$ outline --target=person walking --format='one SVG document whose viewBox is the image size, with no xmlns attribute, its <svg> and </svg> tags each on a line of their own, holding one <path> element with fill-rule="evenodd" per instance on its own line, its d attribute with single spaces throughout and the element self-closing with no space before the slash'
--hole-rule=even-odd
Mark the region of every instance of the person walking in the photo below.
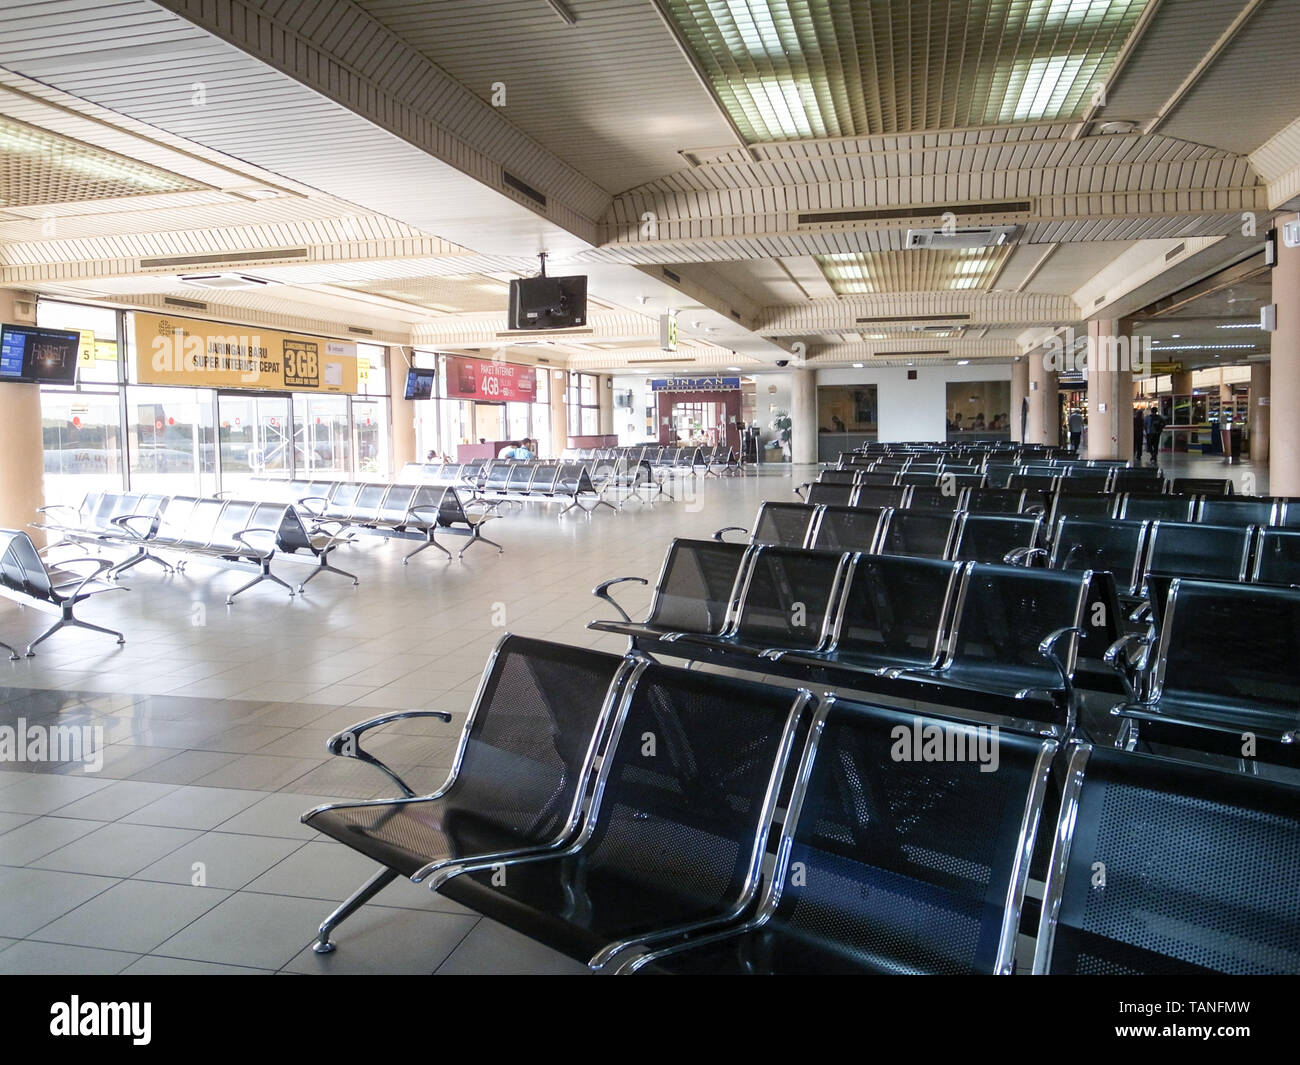
<svg viewBox="0 0 1300 1065">
<path fill-rule="evenodd" d="M 1134 465 L 1141 465 L 1144 450 L 1143 445 L 1145 429 L 1144 424 L 1144 411 L 1140 406 L 1133 409 L 1133 459 Z"/>
<path fill-rule="evenodd" d="M 1152 405 L 1149 409 L 1144 421 L 1144 427 L 1147 449 L 1150 453 L 1154 464 L 1158 465 L 1161 435 L 1166 423 L 1157 406 Z"/>
<path fill-rule="evenodd" d="M 1084 426 L 1084 420 L 1080 411 L 1076 409 L 1071 411 L 1068 420 L 1068 424 L 1070 439 L 1070 451 L 1077 456 Z"/>
</svg>

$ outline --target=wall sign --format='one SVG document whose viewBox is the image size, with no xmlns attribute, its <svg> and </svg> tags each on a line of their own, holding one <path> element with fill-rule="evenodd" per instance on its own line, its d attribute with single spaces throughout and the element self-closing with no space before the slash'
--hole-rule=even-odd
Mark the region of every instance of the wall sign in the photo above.
<svg viewBox="0 0 1300 1065">
<path fill-rule="evenodd" d="M 448 397 L 491 402 L 536 402 L 536 368 L 529 366 L 459 357 L 448 356 L 446 384 Z"/>
<path fill-rule="evenodd" d="M 652 391 L 719 391 L 740 390 L 742 380 L 738 377 L 674 377 L 663 379 L 655 379 L 650 382 Z"/>
<path fill-rule="evenodd" d="M 355 343 L 289 333 L 253 326 L 242 326 L 136 312 L 133 317 L 139 383 L 205 387 L 357 393 L 358 374 Z"/>
</svg>

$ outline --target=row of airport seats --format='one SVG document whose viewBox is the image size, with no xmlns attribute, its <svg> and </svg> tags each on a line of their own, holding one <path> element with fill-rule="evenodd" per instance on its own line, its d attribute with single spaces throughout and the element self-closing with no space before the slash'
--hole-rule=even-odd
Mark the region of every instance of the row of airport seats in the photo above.
<svg viewBox="0 0 1300 1065">
<path fill-rule="evenodd" d="M 55 615 L 57 621 L 28 643 L 25 651 L 26 657 L 34 655 L 34 648 L 65 627 L 77 627 L 115 636 L 119 645 L 125 642 L 125 636 L 120 632 L 89 623 L 75 616 L 74 608 L 98 593 L 124 589 L 119 586 L 105 586 L 100 578 L 112 564 L 109 560 L 89 557 L 66 557 L 56 565 L 42 558 L 27 532 L 0 528 L 0 594 L 24 607 Z M 17 660 L 20 656 L 13 646 L 0 640 L 0 648 L 8 652 L 11 660 Z M 88 572 L 79 572 L 77 566 L 91 566 Z"/>
<path fill-rule="evenodd" d="M 461 489 L 450 485 L 392 482 L 308 482 L 268 478 L 254 480 L 261 493 L 274 499 L 287 500 L 308 516 L 313 530 L 341 536 L 356 530 L 401 539 L 418 539 L 424 541 L 403 558 L 403 564 L 430 546 L 444 553 L 450 561 L 451 552 L 436 539 L 439 529 L 469 538 L 458 554 L 459 559 L 476 543 L 486 543 L 503 553 L 502 545 L 482 535 L 482 525 L 499 515 L 492 501 L 462 498 Z"/>
<path fill-rule="evenodd" d="M 152 562 L 169 573 L 197 560 L 228 567 L 257 570 L 254 577 L 226 597 L 228 604 L 245 591 L 267 580 L 294 593 L 293 587 L 270 571 L 275 557 L 302 552 L 316 561 L 315 570 L 297 586 L 299 591 L 320 572 L 330 571 L 357 579 L 332 565 L 329 557 L 347 538 L 306 525 L 293 504 L 252 499 L 209 498 L 116 492 L 89 492 L 76 507 L 57 505 L 38 508 L 46 520 L 32 525 L 56 539 L 43 550 L 47 555 L 66 547 L 89 547 L 99 550 L 124 550 L 125 558 L 108 564 L 103 575 L 112 580 L 143 562 Z"/>
<path fill-rule="evenodd" d="M 583 461 L 519 460 L 479 460 L 465 464 L 406 464 L 398 478 L 405 483 L 434 484 L 467 490 L 477 498 L 507 499 L 518 502 L 535 501 L 569 501 L 561 516 L 576 508 L 588 513 L 602 505 L 618 510 L 625 501 L 647 502 L 640 489 L 657 485 L 650 464 L 620 455 Z M 670 494 L 661 481 L 655 498 Z M 594 500 L 589 507 L 583 499 Z"/>
<path fill-rule="evenodd" d="M 400 875 L 598 969 L 620 973 L 1272 973 L 1300 971 L 1299 791 L 1288 782 L 1114 748 L 930 701 L 915 710 L 852 694 L 669 665 L 633 648 L 625 656 L 506 635 L 490 658 L 457 751 L 452 778 L 436 793 L 420 796 L 364 747 L 366 733 L 412 711 L 362 722 L 330 739 L 333 753 L 367 761 L 395 781 L 401 798 L 328 804 L 305 812 L 303 822 L 379 863 L 379 871 L 321 924 L 316 950 L 329 952 L 338 925 Z M 802 564 L 784 549 L 749 548 L 744 599 L 756 617 L 770 562 Z M 951 577 L 981 598 L 977 566 Z M 1097 862 L 1105 862 L 1106 887 L 1096 888 Z M 1021 936 L 1032 936 L 1033 951 L 1017 950 Z M 1045 576 L 1020 569 L 1015 579 Z"/>
</svg>

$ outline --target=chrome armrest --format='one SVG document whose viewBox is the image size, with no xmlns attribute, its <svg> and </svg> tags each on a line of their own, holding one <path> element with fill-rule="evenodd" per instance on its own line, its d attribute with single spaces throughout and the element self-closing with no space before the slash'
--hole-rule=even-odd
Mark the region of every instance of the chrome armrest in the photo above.
<svg viewBox="0 0 1300 1065">
<path fill-rule="evenodd" d="M 1121 637 L 1109 646 L 1103 656 L 1103 661 L 1116 671 L 1131 698 L 1137 698 L 1137 687 L 1135 682 L 1138 675 L 1147 668 L 1150 648 L 1154 638 L 1148 633 L 1130 633 Z M 1135 643 L 1145 649 L 1135 662 L 1128 657 L 1128 648 Z"/>
<path fill-rule="evenodd" d="M 110 519 L 110 523 L 119 527 L 126 533 L 141 542 L 148 539 L 148 532 L 152 526 L 157 514 L 138 513 L 134 514 L 122 515 Z M 143 533 L 132 527 L 129 523 L 136 520 L 144 520 L 148 522 L 147 529 Z"/>
<path fill-rule="evenodd" d="M 794 486 L 793 490 L 799 497 L 801 501 L 806 501 L 806 491 L 809 487 L 809 483 L 805 483 L 800 485 Z"/>
<path fill-rule="evenodd" d="M 420 717 L 433 717 L 448 723 L 452 722 L 452 716 L 449 712 L 432 710 L 410 710 L 389 713 L 361 722 L 330 737 L 325 743 L 329 753 L 337 756 L 354 758 L 374 766 L 396 783 L 406 798 L 416 797 L 416 793 L 392 770 L 381 761 L 362 749 L 359 738 L 369 730 L 394 721 Z"/>
<path fill-rule="evenodd" d="M 1034 558 L 1041 556 L 1045 557 L 1049 554 L 1046 549 L 1037 547 L 1020 547 L 1009 552 L 1002 558 L 1005 564 L 1030 566 Z"/>
<path fill-rule="evenodd" d="M 239 531 L 234 534 L 235 539 L 257 553 L 259 557 L 268 558 L 274 554 L 275 541 L 278 536 L 278 529 L 255 527 Z M 249 534 L 269 534 L 272 538 L 272 548 L 268 549 L 259 548 L 251 542 L 244 538 Z"/>
<path fill-rule="evenodd" d="M 1073 633 L 1082 637 L 1087 635 L 1086 630 L 1076 626 L 1069 626 L 1057 629 L 1044 638 L 1038 646 L 1039 653 L 1049 660 L 1058 671 L 1061 677 L 1067 696 L 1073 697 L 1073 682 L 1057 652 L 1056 645 L 1062 637 Z"/>
<path fill-rule="evenodd" d="M 319 512 L 307 504 L 314 501 L 328 506 L 328 498 L 320 496 L 308 496 L 297 500 L 296 505 L 300 506 L 315 517 L 319 517 L 323 512 L 324 508 L 323 506 Z"/>
<path fill-rule="evenodd" d="M 729 526 L 721 528 L 713 533 L 713 540 L 720 542 L 726 542 L 723 538 L 723 534 L 729 531 L 738 531 L 749 535 L 749 530 L 744 527 Z"/>
<path fill-rule="evenodd" d="M 624 621 L 631 623 L 632 619 L 621 606 L 612 597 L 607 590 L 614 585 L 625 582 L 636 582 L 642 585 L 647 585 L 648 581 L 644 578 L 633 576 L 625 576 L 604 581 L 593 589 L 592 593 L 595 597 L 605 600 L 621 614 Z"/>
<path fill-rule="evenodd" d="M 73 581 L 66 581 L 56 584 L 50 583 L 53 590 L 61 596 L 75 600 L 83 595 L 83 590 L 87 584 L 97 579 L 105 571 L 112 568 L 114 563 L 106 559 L 87 556 L 59 560 L 56 564 L 56 568 L 62 568 L 72 563 L 87 562 L 94 564 L 95 569 L 85 576 Z M 112 586 L 96 591 L 125 590 L 127 589 Z M 63 589 L 75 585 L 70 595 L 64 596 Z"/>
</svg>

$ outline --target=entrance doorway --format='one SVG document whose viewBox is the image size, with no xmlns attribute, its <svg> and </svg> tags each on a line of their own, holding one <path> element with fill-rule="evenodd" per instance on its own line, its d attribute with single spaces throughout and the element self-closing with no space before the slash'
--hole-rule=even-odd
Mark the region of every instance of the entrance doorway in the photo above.
<svg viewBox="0 0 1300 1065">
<path fill-rule="evenodd" d="M 236 492 L 254 476 L 270 476 L 288 479 L 295 476 L 289 396 L 218 392 L 218 432 L 222 487 L 225 492 Z"/>
</svg>

